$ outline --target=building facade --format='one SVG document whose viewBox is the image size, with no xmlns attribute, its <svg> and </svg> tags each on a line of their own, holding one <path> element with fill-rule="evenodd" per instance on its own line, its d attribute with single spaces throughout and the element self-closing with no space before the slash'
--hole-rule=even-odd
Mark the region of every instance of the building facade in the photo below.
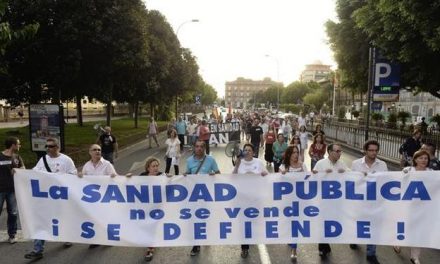
<svg viewBox="0 0 440 264">
<path fill-rule="evenodd" d="M 323 63 L 319 61 L 315 61 L 314 63 L 306 65 L 305 68 L 301 74 L 300 79 L 301 82 L 308 82 L 313 81 L 317 82 L 323 80 L 329 79 L 331 70 L 331 66 L 322 64 Z"/>
<path fill-rule="evenodd" d="M 398 111 L 404 111 L 408 112 L 412 114 L 414 120 L 422 117 L 426 117 L 427 121 L 433 116 L 440 113 L 440 99 L 430 94 L 431 93 L 422 92 L 415 95 L 410 91 L 403 89 L 401 89 L 399 93 L 399 101 L 395 103 L 395 107 L 396 107 Z"/>
<path fill-rule="evenodd" d="M 249 100 L 253 98 L 258 92 L 267 90 L 270 87 L 276 85 L 282 85 L 282 83 L 276 82 L 269 78 L 265 78 L 262 80 L 257 80 L 246 79 L 242 77 L 238 77 L 235 81 L 227 82 L 225 84 L 225 102 L 226 106 L 230 106 L 234 108 L 245 108 L 249 105 Z"/>
</svg>

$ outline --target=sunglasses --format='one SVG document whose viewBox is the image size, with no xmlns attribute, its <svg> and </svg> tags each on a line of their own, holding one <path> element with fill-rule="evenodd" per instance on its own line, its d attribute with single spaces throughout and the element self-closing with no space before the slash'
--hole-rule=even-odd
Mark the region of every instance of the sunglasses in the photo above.
<svg viewBox="0 0 440 264">
<path fill-rule="evenodd" d="M 94 148 L 94 149 L 91 150 L 93 151 L 101 151 L 101 149 Z"/>
<path fill-rule="evenodd" d="M 53 148 L 57 147 L 57 145 L 45 145 L 45 148 Z"/>
</svg>

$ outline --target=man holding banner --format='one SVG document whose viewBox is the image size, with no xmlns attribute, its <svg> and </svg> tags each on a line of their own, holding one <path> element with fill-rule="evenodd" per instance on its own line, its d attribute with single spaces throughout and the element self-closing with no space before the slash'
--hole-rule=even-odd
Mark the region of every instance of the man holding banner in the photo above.
<svg viewBox="0 0 440 264">
<path fill-rule="evenodd" d="M 333 144 L 329 144 L 327 148 L 328 156 L 327 158 L 319 160 L 312 171 L 314 173 L 331 173 L 333 172 L 344 173 L 348 168 L 340 158 L 342 153 L 342 149 L 340 145 L 335 143 L 331 143 Z M 331 248 L 329 244 L 320 243 L 318 247 L 320 256 L 325 257 L 331 252 Z"/>
<path fill-rule="evenodd" d="M 352 164 L 351 170 L 357 172 L 362 172 L 366 177 L 368 173 L 373 174 L 377 172 L 384 172 L 388 171 L 387 164 L 383 161 L 378 159 L 377 156 L 380 148 L 380 144 L 375 140 L 370 140 L 364 143 L 363 149 L 365 154 L 362 158 L 353 161 Z M 376 256 L 376 245 L 367 245 L 367 255 L 366 257 L 367 261 L 373 264 L 380 264 Z M 355 249 L 357 248 L 357 244 L 350 244 L 350 248 Z"/>
<path fill-rule="evenodd" d="M 54 138 L 48 138 L 46 141 L 46 146 L 47 154 L 40 158 L 40 159 L 36 165 L 33 169 L 37 171 L 43 171 L 51 173 L 58 173 L 77 174 L 77 170 L 72 159 L 66 155 L 60 153 L 60 148 L 58 140 Z M 25 259 L 39 259 L 43 257 L 43 254 L 45 241 L 37 239 L 34 242 L 34 250 L 24 255 Z M 66 248 L 72 246 L 71 242 L 67 242 L 63 244 Z"/>
<path fill-rule="evenodd" d="M 217 163 L 213 157 L 205 153 L 206 145 L 205 141 L 201 140 L 197 140 L 194 146 L 194 155 L 188 158 L 186 163 L 187 167 L 185 174 L 207 174 L 211 175 L 220 174 Z M 192 249 L 190 253 L 191 256 L 195 256 L 199 254 L 200 250 L 200 246 L 196 244 Z"/>
</svg>

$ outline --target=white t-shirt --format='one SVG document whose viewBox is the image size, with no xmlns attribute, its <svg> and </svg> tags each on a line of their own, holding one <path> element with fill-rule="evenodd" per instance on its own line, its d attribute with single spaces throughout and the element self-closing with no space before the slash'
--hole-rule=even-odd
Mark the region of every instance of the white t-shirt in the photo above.
<svg viewBox="0 0 440 264">
<path fill-rule="evenodd" d="M 267 169 L 266 169 L 262 160 L 255 158 L 254 157 L 251 161 L 247 161 L 244 159 L 241 160 L 237 172 L 239 174 L 250 174 L 248 173 L 255 174 L 260 174 L 263 172 L 264 172 L 268 173 Z"/>
<path fill-rule="evenodd" d="M 178 150 L 180 149 L 180 142 L 178 138 L 177 137 L 173 140 L 170 138 L 167 139 L 165 143 L 167 145 L 167 149 L 166 156 L 170 158 L 177 157 L 179 152 Z"/>
<path fill-rule="evenodd" d="M 307 149 L 308 145 L 308 133 L 306 132 L 299 132 L 299 134 L 301 145 L 301 149 Z"/>
<path fill-rule="evenodd" d="M 306 119 L 301 117 L 299 117 L 298 120 L 298 128 L 300 128 L 302 126 L 306 126 Z"/>
<path fill-rule="evenodd" d="M 302 167 L 295 168 L 291 167 L 290 166 L 288 172 L 306 172 L 308 171 L 307 166 L 303 163 L 302 162 Z M 281 172 L 285 170 L 285 165 L 283 164 L 281 164 L 279 168 Z"/>
<path fill-rule="evenodd" d="M 319 172 L 324 172 L 329 169 L 330 169 L 334 172 L 336 172 L 340 169 L 347 171 L 348 169 L 344 162 L 339 159 L 336 163 L 332 163 L 328 158 L 326 158 L 318 161 L 313 169 Z"/>
<path fill-rule="evenodd" d="M 157 134 L 156 125 L 157 127 L 156 121 L 155 123 L 154 121 L 150 123 L 149 128 L 149 134 L 152 135 Z"/>
<path fill-rule="evenodd" d="M 60 153 L 58 157 L 52 158 L 48 155 L 46 153 L 46 159 L 51 172 L 56 173 L 58 172 L 72 174 L 77 174 L 77 170 L 72 159 L 66 155 Z M 36 165 L 33 169 L 39 171 L 47 171 L 46 167 L 45 167 L 43 158 L 40 158 L 40 159 Z"/>
<path fill-rule="evenodd" d="M 100 161 L 99 161 L 95 167 L 92 162 L 93 161 L 88 161 L 83 167 L 82 171 L 83 175 L 115 175 L 117 174 L 112 164 L 108 161 L 101 157 Z"/>
<path fill-rule="evenodd" d="M 188 127 L 188 134 L 191 135 L 195 135 L 196 133 L 197 124 L 193 123 L 191 123 Z"/>
<path fill-rule="evenodd" d="M 368 165 L 365 161 L 365 156 L 361 158 L 353 161 L 352 163 L 351 170 L 354 171 L 368 173 L 382 172 L 389 171 L 385 162 L 376 158 L 375 162 L 373 163 L 371 167 L 368 167 Z"/>
</svg>

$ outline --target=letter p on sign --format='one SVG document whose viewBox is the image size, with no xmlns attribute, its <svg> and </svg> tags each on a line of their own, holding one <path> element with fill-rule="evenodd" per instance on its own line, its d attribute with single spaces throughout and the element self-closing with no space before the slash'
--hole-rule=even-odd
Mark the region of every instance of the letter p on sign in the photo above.
<svg viewBox="0 0 440 264">
<path fill-rule="evenodd" d="M 375 79 L 374 86 L 382 86 L 381 79 L 385 79 L 390 76 L 391 72 L 391 65 L 387 63 L 376 63 L 375 72 Z"/>
</svg>

